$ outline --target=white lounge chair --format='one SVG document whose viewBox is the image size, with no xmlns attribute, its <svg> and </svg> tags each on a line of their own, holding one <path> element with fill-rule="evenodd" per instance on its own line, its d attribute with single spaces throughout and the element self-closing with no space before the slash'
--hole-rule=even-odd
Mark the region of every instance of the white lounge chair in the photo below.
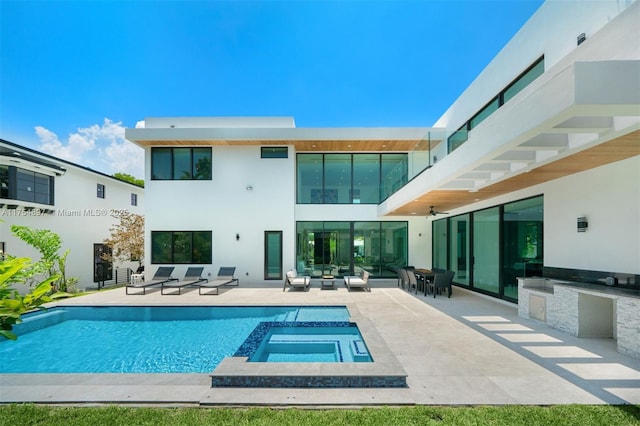
<svg viewBox="0 0 640 426">
<path fill-rule="evenodd" d="M 303 288 L 305 292 L 309 289 L 311 276 L 303 276 L 301 277 L 297 276 L 297 272 L 295 270 L 291 270 L 287 272 L 283 287 L 284 292 L 288 284 L 291 288 Z"/>
<path fill-rule="evenodd" d="M 234 275 L 236 267 L 220 267 L 218 274 L 215 280 L 213 280 L 196 284 L 199 288 L 199 295 L 219 295 L 219 287 L 226 286 L 239 286 L 239 279 L 235 278 Z M 207 291 L 203 294 L 203 289 L 210 289 L 215 291 Z"/>
<path fill-rule="evenodd" d="M 361 288 L 367 291 L 371 291 L 368 282 L 370 273 L 366 270 L 362 270 L 361 276 L 344 276 L 344 280 L 349 292 L 353 286 L 353 288 Z"/>
</svg>

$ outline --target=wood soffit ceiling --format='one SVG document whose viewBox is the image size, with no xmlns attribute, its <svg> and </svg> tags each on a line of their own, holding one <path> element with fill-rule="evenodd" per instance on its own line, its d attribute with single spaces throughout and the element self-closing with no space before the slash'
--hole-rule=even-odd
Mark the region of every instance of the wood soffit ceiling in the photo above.
<svg viewBox="0 0 640 426">
<path fill-rule="evenodd" d="M 419 215 L 426 216 L 433 205 L 437 211 L 446 211 L 463 207 L 463 206 L 529 187 L 593 168 L 640 155 L 640 131 L 636 131 L 617 138 L 534 169 L 529 172 L 517 175 L 473 192 L 466 190 L 441 190 L 435 189 L 427 192 L 417 199 L 407 203 L 386 216 L 404 216 Z"/>
<path fill-rule="evenodd" d="M 390 212 L 386 216 L 396 216 L 427 215 L 432 205 L 439 211 L 446 211 L 546 182 L 576 173 L 635 156 L 640 155 L 640 131 L 635 131 L 612 140 L 552 162 L 529 171 L 501 181 L 473 192 L 466 190 L 434 189 L 427 191 L 421 196 Z M 271 146 L 294 145 L 297 152 L 346 152 L 377 152 L 394 151 L 405 152 L 416 150 L 425 150 L 429 147 L 426 140 L 301 140 L 296 141 L 286 140 L 150 140 L 135 142 L 143 146 Z M 436 147 L 443 140 L 431 140 L 431 148 Z"/>
<path fill-rule="evenodd" d="M 324 152 L 339 151 L 362 152 L 372 152 L 395 151 L 405 152 L 415 150 L 428 150 L 428 142 L 423 140 L 311 140 L 202 140 L 138 141 L 136 143 L 143 146 L 257 146 L 273 146 L 294 145 L 296 152 Z M 431 149 L 434 149 L 442 140 L 431 140 Z"/>
</svg>

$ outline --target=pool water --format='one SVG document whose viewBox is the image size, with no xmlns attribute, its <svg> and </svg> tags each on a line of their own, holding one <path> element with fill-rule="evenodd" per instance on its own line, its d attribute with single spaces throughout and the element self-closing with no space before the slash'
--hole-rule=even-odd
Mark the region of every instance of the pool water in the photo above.
<svg viewBox="0 0 640 426">
<path fill-rule="evenodd" d="M 368 353 L 358 329 L 350 323 L 336 323 L 336 326 L 329 326 L 323 323 L 305 324 L 301 327 L 281 326 L 271 327 L 258 348 L 248 359 L 253 362 L 371 362 L 371 358 Z"/>
<path fill-rule="evenodd" d="M 28 314 L 23 317 L 24 322 L 16 327 L 17 341 L 0 340 L 0 373 L 209 373 L 226 357 L 234 355 L 247 339 L 261 324 L 296 324 L 315 329 L 316 334 L 306 342 L 308 346 L 300 351 L 300 338 L 274 337 L 275 347 L 263 346 L 256 358 L 266 362 L 340 362 L 339 356 L 330 354 L 331 342 L 341 338 L 345 330 L 338 330 L 334 337 L 330 328 L 321 331 L 314 325 L 348 324 L 349 313 L 346 307 L 313 307 L 58 307 L 39 313 Z M 350 340 L 361 341 L 361 336 L 357 335 Z M 345 343 L 339 346 L 346 348 L 354 343 Z M 279 347 L 275 341 L 287 340 Z"/>
</svg>

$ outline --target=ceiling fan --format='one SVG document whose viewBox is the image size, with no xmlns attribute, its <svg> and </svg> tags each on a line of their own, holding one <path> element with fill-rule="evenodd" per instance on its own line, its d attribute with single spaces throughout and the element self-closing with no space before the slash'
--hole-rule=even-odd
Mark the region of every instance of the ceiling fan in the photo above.
<svg viewBox="0 0 640 426">
<path fill-rule="evenodd" d="M 429 216 L 434 216 L 438 214 L 450 214 L 447 212 L 445 212 L 434 210 L 434 206 L 430 206 Z"/>
</svg>

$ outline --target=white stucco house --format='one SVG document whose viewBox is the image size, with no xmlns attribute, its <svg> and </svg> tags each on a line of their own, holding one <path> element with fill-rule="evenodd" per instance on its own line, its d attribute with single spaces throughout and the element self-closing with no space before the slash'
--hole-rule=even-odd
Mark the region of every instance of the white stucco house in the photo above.
<svg viewBox="0 0 640 426">
<path fill-rule="evenodd" d="M 62 240 L 61 255 L 65 250 L 70 249 L 66 265 L 67 277 L 78 277 L 77 289 L 95 288 L 107 283 L 115 283 L 118 268 L 125 274 L 119 280 L 127 280 L 125 268 L 137 268 L 138 262 L 127 262 L 113 265 L 103 260 L 100 255 L 105 248 L 102 241 L 111 235 L 109 229 L 118 222 L 117 215 L 124 211 L 144 215 L 144 189 L 80 165 L 0 139 L 0 251 L 18 257 L 28 257 L 36 260 L 41 257 L 37 251 L 12 234 L 11 225 L 27 226 L 37 229 L 48 229 L 58 234 Z"/>
<path fill-rule="evenodd" d="M 323 275 L 344 276 L 366 270 L 374 279 L 395 277 L 398 267 L 411 266 L 455 271 L 454 285 L 517 304 L 519 315 L 536 319 L 577 336 L 615 337 L 620 351 L 640 358 L 640 79 L 640 2 L 607 0 L 595 2 L 546 1 L 431 128 L 297 128 L 292 117 L 146 117 L 143 127 L 126 129 L 126 138 L 146 150 L 146 270 L 153 270 L 162 265 L 175 265 L 178 277 L 191 265 L 202 265 L 210 276 L 222 266 L 235 266 L 240 281 L 280 286 L 288 269 L 318 279 Z"/>
<path fill-rule="evenodd" d="M 189 265 L 201 265 L 213 276 L 220 266 L 235 266 L 242 281 L 281 285 L 284 273 L 291 268 L 314 278 L 326 273 L 339 276 L 367 269 L 373 277 L 394 277 L 397 266 L 438 267 L 456 271 L 455 284 L 514 302 L 518 299 L 517 277 L 546 276 L 598 284 L 612 276 L 621 287 L 640 290 L 640 29 L 639 2 L 609 1 L 588 3 L 549 1 L 543 5 L 431 128 L 297 128 L 292 117 L 146 117 L 144 127 L 126 129 L 126 138 L 146 150 L 146 268 L 153 271 L 160 265 L 173 264 L 179 277 Z"/>
</svg>

